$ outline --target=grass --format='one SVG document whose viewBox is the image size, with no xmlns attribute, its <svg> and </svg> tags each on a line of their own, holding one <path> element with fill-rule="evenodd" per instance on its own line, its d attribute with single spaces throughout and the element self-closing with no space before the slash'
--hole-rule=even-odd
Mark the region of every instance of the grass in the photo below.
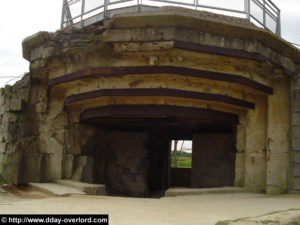
<svg viewBox="0 0 300 225">
<path fill-rule="evenodd" d="M 233 220 L 226 220 L 217 222 L 215 225 L 227 225 L 231 223 L 232 222 L 238 222 L 246 219 L 250 219 L 250 217 L 245 217 L 247 218 L 241 218 Z M 281 223 L 277 220 L 261 220 L 260 223 L 261 224 L 279 224 Z M 300 209 L 291 208 L 291 209 L 279 211 L 276 211 L 265 214 L 266 215 L 270 215 L 283 212 L 292 211 L 297 211 Z M 287 225 L 300 225 L 300 223 L 295 221 L 291 222 L 287 223 L 289 224 L 284 224 Z"/>
<path fill-rule="evenodd" d="M 192 164 L 192 157 L 191 153 L 181 152 L 177 152 L 177 167 L 182 168 L 191 168 Z M 171 166 L 174 167 L 174 161 L 172 157 L 172 159 Z M 172 154 L 173 156 L 173 153 Z"/>
</svg>

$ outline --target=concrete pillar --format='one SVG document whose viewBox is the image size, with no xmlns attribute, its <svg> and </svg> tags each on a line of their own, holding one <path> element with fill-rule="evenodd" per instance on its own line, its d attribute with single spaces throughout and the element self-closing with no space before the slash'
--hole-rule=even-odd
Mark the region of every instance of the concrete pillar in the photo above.
<svg viewBox="0 0 300 225">
<path fill-rule="evenodd" d="M 289 80 L 279 80 L 273 82 L 274 94 L 268 96 L 268 135 L 267 174 L 267 188 L 266 192 L 269 194 L 278 194 L 285 193 L 288 189 L 289 172 L 290 164 L 289 136 Z"/>
<path fill-rule="evenodd" d="M 292 192 L 294 192 L 299 193 L 300 191 L 300 72 L 298 72 L 291 80 L 291 91 L 290 89 L 291 99 L 290 105 L 291 113 L 291 118 L 290 122 L 291 130 L 291 183 Z"/>
<path fill-rule="evenodd" d="M 247 114 L 246 139 L 246 144 L 245 167 L 245 188 L 250 191 L 257 192 L 264 192 L 266 188 L 266 156 L 267 122 L 267 97 L 263 96 L 255 96 L 252 101 L 255 103 L 255 110 L 249 110 Z"/>
<path fill-rule="evenodd" d="M 244 187 L 245 183 L 245 161 L 246 141 L 246 115 L 242 113 L 239 117 L 239 123 L 237 127 L 236 142 L 236 151 L 237 149 L 235 164 L 235 177 L 234 186 L 240 187 Z"/>
</svg>

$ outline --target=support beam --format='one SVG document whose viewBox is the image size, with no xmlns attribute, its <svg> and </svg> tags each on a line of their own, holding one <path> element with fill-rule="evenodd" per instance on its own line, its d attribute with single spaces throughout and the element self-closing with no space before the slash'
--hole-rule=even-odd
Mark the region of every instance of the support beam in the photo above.
<svg viewBox="0 0 300 225">
<path fill-rule="evenodd" d="M 132 88 L 130 89 L 105 89 L 87 92 L 69 96 L 66 97 L 65 101 L 65 105 L 75 102 L 82 101 L 93 98 L 108 96 L 164 96 L 184 98 L 200 100 L 219 102 L 228 104 L 244 108 L 251 109 L 256 108 L 254 103 L 242 100 L 228 96 L 217 94 L 206 93 L 191 91 L 178 90 L 174 89 L 162 88 Z"/>
<path fill-rule="evenodd" d="M 83 70 L 65 75 L 55 78 L 50 79 L 48 83 L 49 86 L 58 85 L 63 83 L 70 82 L 77 80 L 89 78 L 96 78 L 97 76 L 110 75 L 121 75 L 144 74 L 158 74 L 162 77 L 162 74 L 175 74 L 184 76 L 188 76 L 206 79 L 218 81 L 223 81 L 241 84 L 248 87 L 267 94 L 273 94 L 273 89 L 267 86 L 257 82 L 238 75 L 228 74 L 216 72 L 201 70 L 194 69 L 181 67 L 167 66 L 139 66 L 137 67 L 103 67 Z"/>
</svg>

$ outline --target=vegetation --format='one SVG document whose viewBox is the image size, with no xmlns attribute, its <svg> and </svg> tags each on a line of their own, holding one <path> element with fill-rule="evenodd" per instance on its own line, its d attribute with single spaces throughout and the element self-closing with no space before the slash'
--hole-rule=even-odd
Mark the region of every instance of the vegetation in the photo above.
<svg viewBox="0 0 300 225">
<path fill-rule="evenodd" d="M 178 151 L 177 154 L 177 167 L 182 168 L 191 168 L 192 164 L 192 154 L 190 153 L 185 152 L 181 151 L 182 152 Z M 172 157 L 172 159 L 171 166 L 174 167 L 174 157 Z M 171 154 L 173 155 L 173 151 Z"/>
</svg>

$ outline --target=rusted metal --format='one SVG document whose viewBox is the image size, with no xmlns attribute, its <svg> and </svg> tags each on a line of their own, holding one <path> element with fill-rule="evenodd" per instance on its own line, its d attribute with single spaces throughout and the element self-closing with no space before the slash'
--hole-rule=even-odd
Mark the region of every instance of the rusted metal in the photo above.
<svg viewBox="0 0 300 225">
<path fill-rule="evenodd" d="M 65 105 L 75 102 L 82 101 L 88 99 L 107 96 L 164 96 L 184 98 L 212 101 L 225 103 L 233 105 L 250 109 L 254 109 L 255 105 L 254 103 L 242 100 L 228 96 L 217 94 L 206 93 L 191 91 L 180 90 L 163 88 L 142 88 L 144 89 L 136 88 L 130 89 L 104 89 L 93 91 L 78 94 L 69 96 L 66 97 L 65 101 Z"/>
<path fill-rule="evenodd" d="M 102 107 L 87 109 L 81 113 L 80 118 L 80 122 L 87 122 L 92 121 L 97 118 L 105 118 L 105 122 L 109 119 L 116 119 L 124 120 L 132 118 L 144 118 L 165 119 L 171 118 L 175 120 L 183 121 L 188 120 L 192 120 L 194 124 L 198 121 L 204 121 L 224 123 L 237 124 L 239 120 L 237 115 L 230 113 L 223 112 L 209 109 L 205 109 L 188 107 L 177 106 L 161 105 L 111 105 Z"/>
<path fill-rule="evenodd" d="M 273 90 L 272 88 L 254 81 L 241 76 L 231 74 L 200 70 L 188 68 L 169 66 L 141 66 L 137 67 L 105 67 L 89 69 L 83 70 L 65 75 L 56 78 L 50 79 L 48 83 L 50 86 L 73 81 L 81 79 L 89 78 L 93 78 L 98 76 L 107 75 L 120 75 L 143 74 L 173 74 L 185 76 L 189 76 L 206 79 L 220 81 L 225 81 L 234 83 L 238 83 L 262 92 L 269 94 L 273 94 Z"/>
<path fill-rule="evenodd" d="M 275 62 L 262 55 L 259 53 L 253 52 L 249 52 L 241 50 L 234 49 L 221 47 L 206 45 L 199 44 L 188 42 L 174 40 L 174 44 L 173 47 L 175 48 L 192 51 L 204 53 L 214 54 L 232 57 L 237 58 L 253 60 L 260 62 L 267 62 L 272 64 L 283 71 L 285 74 L 291 77 L 295 74 L 292 72 L 286 69 L 282 66 Z"/>
</svg>

